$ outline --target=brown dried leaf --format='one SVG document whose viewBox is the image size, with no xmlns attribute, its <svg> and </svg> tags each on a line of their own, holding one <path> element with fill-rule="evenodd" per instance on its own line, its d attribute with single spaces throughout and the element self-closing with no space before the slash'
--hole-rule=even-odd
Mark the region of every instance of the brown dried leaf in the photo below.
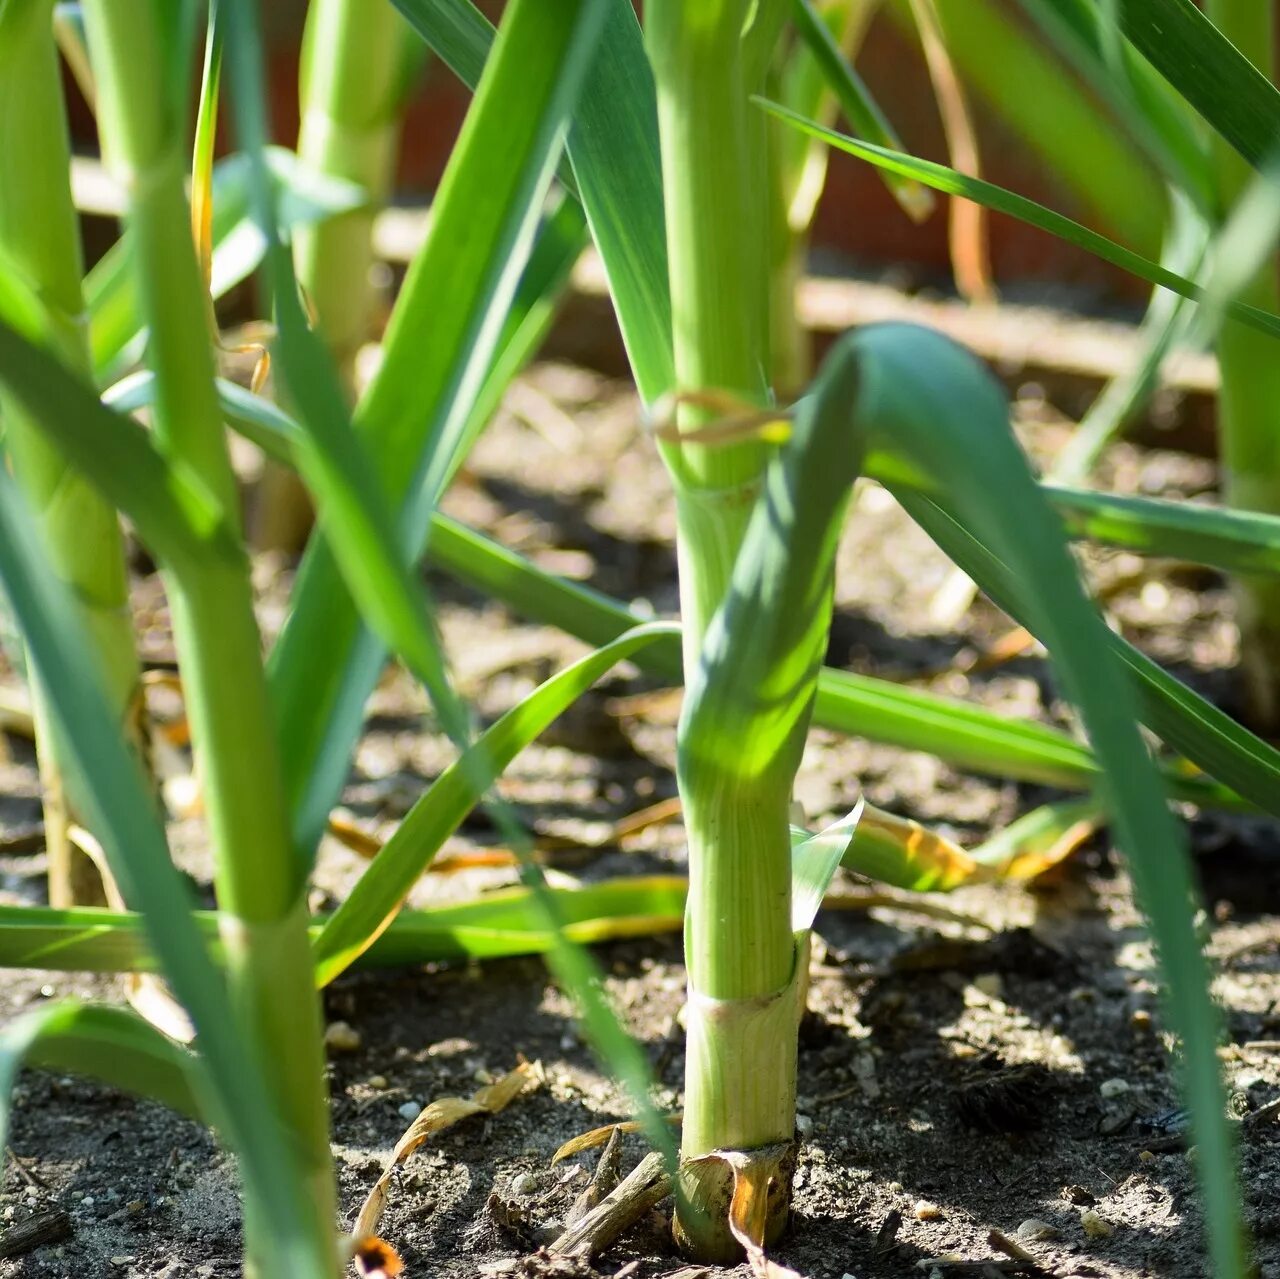
<svg viewBox="0 0 1280 1279">
<path fill-rule="evenodd" d="M 551 1161 L 553 1165 L 565 1159 L 606 1144 L 615 1131 L 624 1134 L 634 1133 L 642 1130 L 642 1124 L 638 1121 L 632 1120 L 607 1124 L 579 1135 L 562 1144 L 553 1155 Z M 666 1117 L 667 1123 L 678 1124 L 682 1122 L 683 1114 L 680 1112 Z"/>
<path fill-rule="evenodd" d="M 536 1087 L 542 1080 L 541 1067 L 536 1063 L 521 1062 L 517 1067 L 498 1080 L 477 1090 L 470 1098 L 448 1097 L 437 1099 L 424 1108 L 396 1144 L 390 1161 L 363 1204 L 352 1233 L 357 1242 L 373 1236 L 385 1208 L 394 1169 L 403 1162 L 431 1136 L 475 1114 L 495 1114 L 501 1111 L 523 1091 L 531 1085 Z"/>
</svg>

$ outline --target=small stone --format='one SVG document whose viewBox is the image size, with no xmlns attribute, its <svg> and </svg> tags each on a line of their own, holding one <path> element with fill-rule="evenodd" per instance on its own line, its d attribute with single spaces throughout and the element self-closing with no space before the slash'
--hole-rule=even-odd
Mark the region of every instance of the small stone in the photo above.
<svg viewBox="0 0 1280 1279">
<path fill-rule="evenodd" d="M 1081 1224 L 1088 1238 L 1099 1239 L 1110 1237 L 1114 1232 L 1114 1227 L 1108 1222 L 1094 1209 L 1086 1209 L 1081 1215 Z"/>
<path fill-rule="evenodd" d="M 536 1179 L 529 1172 L 522 1172 L 513 1177 L 510 1186 L 512 1193 L 519 1195 L 528 1195 L 533 1193 L 537 1187 Z"/>
<path fill-rule="evenodd" d="M 1156 1157 L 1154 1153 L 1149 1150 L 1144 1150 L 1140 1152 L 1139 1157 L 1140 1162 L 1145 1163 L 1149 1163 L 1154 1161 Z"/>
<path fill-rule="evenodd" d="M 913 1211 L 916 1219 L 922 1222 L 940 1220 L 944 1215 L 942 1209 L 935 1203 L 925 1200 L 920 1200 L 915 1203 Z"/>
<path fill-rule="evenodd" d="M 324 1038 L 325 1048 L 332 1052 L 349 1053 L 358 1051 L 362 1045 L 362 1038 L 359 1032 L 346 1021 L 334 1021 L 326 1027 Z"/>
<path fill-rule="evenodd" d="M 380 1074 L 375 1074 L 368 1079 L 367 1083 L 370 1088 L 380 1091 L 384 1091 L 390 1086 L 387 1078 Z"/>
<path fill-rule="evenodd" d="M 81 1201 L 81 1207 L 90 1208 L 94 1206 L 95 1200 L 93 1196 L 85 1195 Z"/>
<path fill-rule="evenodd" d="M 410 1100 L 398 1107 L 398 1114 L 407 1122 L 412 1122 L 416 1120 L 422 1109 L 421 1103 L 415 1100 Z"/>
<path fill-rule="evenodd" d="M 1128 1081 L 1122 1078 L 1116 1077 L 1105 1080 L 1100 1086 L 1099 1091 L 1102 1099 L 1112 1099 L 1130 1092 L 1130 1087 Z"/>
<path fill-rule="evenodd" d="M 814 1121 L 810 1116 L 801 1113 L 797 1113 L 795 1123 L 797 1133 L 801 1136 L 807 1136 L 813 1131 Z"/>
<path fill-rule="evenodd" d="M 1030 1242 L 1037 1242 L 1055 1239 L 1061 1234 L 1055 1227 L 1042 1220 L 1034 1218 L 1026 1218 L 1017 1228 L 1016 1235 L 1019 1240 Z"/>
<path fill-rule="evenodd" d="M 977 975 L 973 982 L 974 987 L 990 999 L 1003 999 L 1003 978 L 998 972 L 990 972 Z"/>
<path fill-rule="evenodd" d="M 1152 1024 L 1152 1017 L 1150 1011 L 1144 1008 L 1139 1008 L 1134 1010 L 1131 1016 L 1131 1022 L 1134 1028 L 1140 1030 L 1149 1030 Z"/>
<path fill-rule="evenodd" d="M 570 1033 L 565 1033 L 560 1040 L 560 1046 L 561 1050 L 567 1052 L 572 1051 L 578 1046 L 578 1042 L 575 1036 Z"/>
<path fill-rule="evenodd" d="M 145 1202 L 139 1199 L 135 1199 L 127 1202 L 125 1206 L 125 1211 L 131 1215 L 137 1215 L 142 1213 L 145 1209 Z"/>
<path fill-rule="evenodd" d="M 128 1255 L 123 1254 L 119 1255 L 114 1255 L 109 1258 L 110 1264 L 117 1267 L 122 1267 L 133 1263 L 137 1258 L 133 1255 Z"/>
</svg>

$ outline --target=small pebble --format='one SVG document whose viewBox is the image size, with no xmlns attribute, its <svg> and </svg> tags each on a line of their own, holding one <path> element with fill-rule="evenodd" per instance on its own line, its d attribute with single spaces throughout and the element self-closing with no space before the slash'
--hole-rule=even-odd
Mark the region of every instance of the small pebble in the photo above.
<svg viewBox="0 0 1280 1279">
<path fill-rule="evenodd" d="M 981 993 L 992 999 L 1003 999 L 1003 980 L 1000 974 L 996 972 L 990 972 L 977 975 L 974 979 L 973 984 Z"/>
<path fill-rule="evenodd" d="M 925 1200 L 920 1200 L 915 1203 L 913 1211 L 917 1221 L 932 1221 L 942 1219 L 944 1215 L 942 1209 L 935 1203 Z"/>
<path fill-rule="evenodd" d="M 324 1038 L 325 1047 L 332 1052 L 349 1053 L 358 1051 L 362 1045 L 362 1038 L 359 1032 L 346 1021 L 334 1021 L 326 1027 Z"/>
<path fill-rule="evenodd" d="M 1080 1221 L 1086 1236 L 1095 1239 L 1107 1238 L 1114 1233 L 1114 1227 L 1093 1209 L 1086 1209 L 1081 1215 Z"/>
<path fill-rule="evenodd" d="M 370 1077 L 367 1082 L 368 1086 L 373 1089 L 380 1091 L 385 1090 L 389 1087 L 389 1082 L 387 1078 L 379 1073 Z"/>
<path fill-rule="evenodd" d="M 401 1105 L 398 1109 L 398 1113 L 407 1123 L 416 1120 L 422 1109 L 421 1103 L 415 1100 L 410 1100 Z"/>
<path fill-rule="evenodd" d="M 1102 1098 L 1111 1099 L 1130 1092 L 1130 1086 L 1128 1081 L 1122 1078 L 1116 1077 L 1105 1080 L 1100 1086 L 1099 1091 Z"/>
<path fill-rule="evenodd" d="M 1018 1227 L 1016 1233 L 1018 1239 L 1023 1241 L 1036 1242 L 1050 1240 L 1058 1237 L 1060 1233 L 1057 1229 L 1045 1221 L 1034 1218 L 1026 1218 Z"/>
<path fill-rule="evenodd" d="M 796 1130 L 801 1136 L 807 1136 L 812 1132 L 814 1124 L 813 1119 L 809 1116 L 802 1113 L 797 1113 L 795 1122 Z"/>
<path fill-rule="evenodd" d="M 537 1187 L 536 1179 L 526 1171 L 518 1174 L 512 1179 L 510 1188 L 513 1193 L 519 1195 L 528 1195 L 533 1193 Z"/>
<path fill-rule="evenodd" d="M 1132 1024 L 1136 1029 L 1145 1030 L 1150 1028 L 1152 1023 L 1152 1019 L 1150 1011 L 1144 1008 L 1134 1009 L 1131 1019 Z"/>
</svg>

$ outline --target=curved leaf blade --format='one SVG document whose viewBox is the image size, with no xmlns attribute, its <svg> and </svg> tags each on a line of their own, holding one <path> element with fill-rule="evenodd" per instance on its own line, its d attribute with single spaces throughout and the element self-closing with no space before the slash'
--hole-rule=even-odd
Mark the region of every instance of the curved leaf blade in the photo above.
<svg viewBox="0 0 1280 1279">
<path fill-rule="evenodd" d="M 948 167 L 848 137 L 806 119 L 767 99 L 755 98 L 759 106 L 785 122 L 875 166 L 914 179 L 941 192 L 975 201 L 983 206 L 1014 217 L 1080 247 L 1139 278 L 1192 300 L 1200 300 L 1204 293 L 1199 285 L 1069 218 L 995 184 L 964 175 Z M 1224 305 L 1227 315 L 1271 336 L 1280 336 L 1280 316 L 1234 300 Z"/>
<path fill-rule="evenodd" d="M 211 1122 L 205 1097 L 207 1088 L 199 1058 L 172 1041 L 130 1010 L 67 999 L 24 1013 L 0 1030 L 0 1149 L 5 1145 L 10 1097 L 19 1067 L 27 1065 L 91 1076 L 111 1086 L 159 1102 L 196 1121 Z"/>
<path fill-rule="evenodd" d="M 373 943 L 394 917 L 405 895 L 441 846 L 480 798 L 479 782 L 491 783 L 522 749 L 614 665 L 661 638 L 679 635 L 676 627 L 654 624 L 634 629 L 551 678 L 489 728 L 462 758 L 449 767 L 417 802 L 326 925 L 315 946 L 318 984 L 327 985 Z"/>
</svg>

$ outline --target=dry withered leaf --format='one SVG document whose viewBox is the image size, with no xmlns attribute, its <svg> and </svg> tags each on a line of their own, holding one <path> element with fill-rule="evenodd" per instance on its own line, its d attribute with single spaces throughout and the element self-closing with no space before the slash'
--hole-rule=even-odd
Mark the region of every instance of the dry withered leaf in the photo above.
<svg viewBox="0 0 1280 1279">
<path fill-rule="evenodd" d="M 527 1088 L 535 1087 L 542 1081 L 541 1069 L 538 1063 L 521 1062 L 517 1067 L 493 1083 L 478 1089 L 470 1098 L 452 1097 L 438 1098 L 425 1107 L 399 1140 L 385 1169 L 363 1204 L 352 1233 L 358 1241 L 373 1236 L 385 1208 L 394 1170 L 433 1135 L 473 1115 L 498 1113 Z"/>
<path fill-rule="evenodd" d="M 784 1174 L 784 1167 L 796 1157 L 793 1143 L 785 1142 L 749 1151 L 724 1150 L 713 1152 L 701 1158 L 727 1163 L 733 1172 L 733 1190 L 729 1214 L 730 1230 L 744 1249 L 753 1275 L 758 1279 L 800 1279 L 798 1273 L 768 1259 L 764 1250 L 764 1241 L 769 1219 L 769 1187 Z"/>
<path fill-rule="evenodd" d="M 641 1132 L 643 1125 L 637 1120 L 628 1120 L 604 1125 L 581 1134 L 562 1144 L 553 1155 L 551 1161 L 553 1165 L 565 1159 L 606 1144 L 615 1132 L 626 1134 Z M 666 1117 L 666 1122 L 675 1125 L 682 1123 L 683 1115 L 679 1112 Z"/>
</svg>

